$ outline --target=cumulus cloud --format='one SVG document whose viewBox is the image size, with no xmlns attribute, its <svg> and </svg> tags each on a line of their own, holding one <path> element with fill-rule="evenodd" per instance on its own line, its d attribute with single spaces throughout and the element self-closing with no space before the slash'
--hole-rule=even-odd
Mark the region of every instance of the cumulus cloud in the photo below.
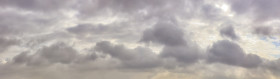
<svg viewBox="0 0 280 79">
<path fill-rule="evenodd" d="M 220 34 L 223 36 L 228 37 L 233 40 L 238 40 L 239 38 L 236 34 L 234 28 L 232 26 L 229 26 L 225 27 L 220 30 Z"/>
<path fill-rule="evenodd" d="M 208 61 L 211 62 L 218 62 L 226 64 L 231 65 L 239 66 L 249 68 L 257 67 L 261 64 L 263 60 L 258 56 L 253 54 L 246 54 L 242 48 L 237 44 L 229 41 L 227 40 L 223 40 L 215 43 L 213 45 L 209 50 Z"/>
<path fill-rule="evenodd" d="M 280 63 L 280 59 L 277 59 L 277 60 L 266 62 L 268 63 L 264 64 L 264 68 L 267 69 L 271 70 L 272 72 L 272 73 L 276 74 L 276 75 L 280 73 L 279 70 L 280 72 L 280 66 L 279 68 Z"/>
</svg>

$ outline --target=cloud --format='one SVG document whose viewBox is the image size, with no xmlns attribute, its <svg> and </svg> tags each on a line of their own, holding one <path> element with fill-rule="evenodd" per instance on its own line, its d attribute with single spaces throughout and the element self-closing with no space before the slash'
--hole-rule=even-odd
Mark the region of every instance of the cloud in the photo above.
<svg viewBox="0 0 280 79">
<path fill-rule="evenodd" d="M 184 33 L 176 23 L 166 21 L 168 22 L 159 22 L 156 24 L 155 24 L 153 28 L 147 29 L 143 32 L 143 35 L 141 40 L 140 41 L 140 42 L 151 43 L 159 43 L 164 45 L 164 46 L 160 53 L 160 57 L 165 58 L 173 58 L 178 61 L 187 64 L 192 64 L 196 62 L 197 62 L 201 55 L 201 52 L 199 48 L 193 43 L 184 39 Z M 188 40 L 190 40 L 189 38 Z"/>
<path fill-rule="evenodd" d="M 280 33 L 280 32 L 277 31 L 280 29 L 277 24 L 276 26 L 271 25 L 269 26 L 259 26 L 253 27 L 253 33 L 261 36 L 272 36 L 279 35 Z"/>
<path fill-rule="evenodd" d="M 247 13 L 253 13 L 254 19 L 257 21 L 263 21 L 275 19 L 279 19 L 279 14 L 280 12 L 277 7 L 279 7 L 279 1 L 277 0 L 271 0 L 267 1 L 259 0 L 245 0 L 247 1 L 241 0 L 228 0 L 228 1 L 231 6 L 232 10 L 241 15 Z"/>
<path fill-rule="evenodd" d="M 197 62 L 201 57 L 201 52 L 197 47 L 191 46 L 167 46 L 163 48 L 160 54 L 161 57 L 166 58 L 175 58 L 177 61 L 182 62 L 189 65 Z"/>
<path fill-rule="evenodd" d="M 167 46 L 174 46 L 187 44 L 186 43 L 184 39 L 184 34 L 182 30 L 177 26 L 175 25 L 177 24 L 167 23 L 169 22 L 162 23 L 164 22 L 160 22 L 156 24 L 153 28 L 145 30 L 143 33 L 142 39 L 139 41 L 142 42 L 148 43 L 151 42 L 163 44 Z"/>
<path fill-rule="evenodd" d="M 76 35 L 77 36 L 85 37 L 96 36 L 100 35 L 104 36 L 105 39 L 105 36 L 120 36 L 124 34 L 126 34 L 125 30 L 126 31 L 129 27 L 125 26 L 117 25 L 119 24 L 114 24 L 114 26 L 110 25 L 100 24 L 91 24 L 85 23 L 87 24 L 79 24 L 73 27 L 67 28 L 66 30 L 71 33 Z"/>
<path fill-rule="evenodd" d="M 26 52 L 21 53 L 13 58 L 13 64 L 23 64 L 33 66 L 47 66 L 58 63 L 63 64 L 69 64 L 77 62 L 85 62 L 89 60 L 95 60 L 97 57 L 93 54 L 88 55 L 90 56 L 85 56 L 79 55 L 77 51 L 71 47 L 70 47 L 63 43 L 58 43 L 48 47 L 43 47 L 43 48 L 39 50 L 34 54 L 29 55 L 29 54 L 30 53 Z"/>
<path fill-rule="evenodd" d="M 129 49 L 125 47 L 122 45 L 114 45 L 107 41 L 101 41 L 103 42 L 98 42 L 94 48 L 97 52 L 101 52 L 107 54 L 108 54 L 114 58 L 115 58 L 119 59 L 122 63 L 122 65 L 126 68 L 144 69 L 149 68 L 154 68 L 160 66 L 161 66 L 162 61 L 157 57 L 157 55 L 148 48 L 138 47 L 134 49 Z"/>
<path fill-rule="evenodd" d="M 72 33 L 80 35 L 95 34 L 101 34 L 109 30 L 108 26 L 100 25 L 94 26 L 96 25 L 88 24 L 80 24 L 74 27 L 69 28 L 66 30 Z"/>
<path fill-rule="evenodd" d="M 280 72 L 279 73 L 280 70 L 280 66 L 279 68 L 280 63 L 280 59 L 275 60 L 271 61 L 270 61 L 264 64 L 264 68 L 269 70 L 276 75 L 278 75 Z"/>
<path fill-rule="evenodd" d="M 236 34 L 234 28 L 231 26 L 227 26 L 225 27 L 224 27 L 220 30 L 220 34 L 223 36 L 227 37 L 233 40 L 238 40 L 239 38 Z"/>
<path fill-rule="evenodd" d="M 110 0 L 86 0 L 84 1 L 77 1 L 79 2 L 83 4 L 85 4 L 77 7 L 76 7 L 79 11 L 80 15 L 88 17 L 88 16 L 104 14 L 104 13 L 106 14 L 110 11 L 112 11 L 116 13 L 116 14 L 121 13 L 132 15 L 137 14 L 138 16 L 141 15 L 140 11 L 147 11 L 149 16 L 148 18 L 150 18 L 154 16 L 159 17 L 165 17 L 166 14 L 171 14 L 168 16 L 172 16 L 173 13 L 167 12 L 170 11 L 183 11 L 178 8 L 184 6 L 186 1 L 182 0 L 173 1 L 171 0 L 160 0 L 162 1 L 156 0 L 122 0 L 118 1 Z M 190 2 L 200 2 L 196 0 L 191 0 L 193 1 L 187 1 Z M 159 14 L 159 12 L 163 12 L 163 11 L 167 13 L 163 13 Z M 174 8 L 177 7 L 178 9 Z"/>
<path fill-rule="evenodd" d="M 10 39 L 2 38 L 0 36 L 0 53 L 1 53 L 7 49 L 11 46 L 15 45 L 19 43 L 19 41 L 14 39 Z"/>
<path fill-rule="evenodd" d="M 280 34 L 278 25 L 269 24 L 275 22 L 279 19 L 278 0 L 263 1 L 259 0 L 227 0 L 227 4 L 222 0 L 215 1 L 211 0 L 110 0 L 11 0 L 0 0 L 0 53 L 0 60 L 5 60 L 0 62 L 0 79 L 16 79 L 21 78 L 34 79 L 75 79 L 79 78 L 84 79 L 92 78 L 103 79 L 149 79 L 166 78 L 174 79 L 178 78 L 207 79 L 222 79 L 226 78 L 231 79 L 278 79 L 279 69 L 279 60 L 266 59 L 261 57 L 272 55 L 270 51 L 277 52 L 279 49 L 269 50 L 262 49 L 264 44 L 258 45 L 260 39 L 250 34 L 251 32 L 258 35 L 271 36 Z M 223 23 L 228 23 L 233 25 L 219 27 Z M 279 40 L 276 36 L 273 40 Z M 247 26 L 252 26 L 252 28 L 247 28 Z M 228 38 L 232 40 L 224 40 Z"/>
<path fill-rule="evenodd" d="M 0 36 L 6 37 L 10 37 L 13 38 L 17 37 L 21 35 L 34 35 L 49 31 L 51 27 L 51 26 L 58 22 L 59 19 L 60 21 L 62 17 L 57 17 L 57 15 L 53 15 L 33 13 L 32 12 L 28 13 L 25 13 L 23 10 L 22 12 L 14 9 L 9 10 L 1 9 L 0 10 Z"/>
<path fill-rule="evenodd" d="M 2 7 L 13 7 L 22 9 L 31 10 L 43 11 L 46 12 L 60 9 L 70 5 L 71 2 L 73 2 L 73 0 L 67 1 L 69 0 L 58 0 L 60 1 L 54 0 L 39 0 L 41 1 L 35 0 L 0 0 L 0 3 Z"/>
<path fill-rule="evenodd" d="M 252 54 L 245 54 L 244 50 L 237 44 L 229 41 L 227 40 L 221 40 L 223 41 L 219 41 L 213 44 L 213 46 L 209 49 L 208 54 L 208 59 L 206 59 L 210 62 L 217 62 L 226 64 L 230 65 L 239 66 L 247 68 L 252 68 L 260 66 L 260 63 L 261 65 L 263 61 L 259 56 Z"/>
<path fill-rule="evenodd" d="M 271 27 L 255 27 L 254 29 L 254 33 L 261 35 L 271 35 L 272 33 L 273 28 Z"/>
</svg>

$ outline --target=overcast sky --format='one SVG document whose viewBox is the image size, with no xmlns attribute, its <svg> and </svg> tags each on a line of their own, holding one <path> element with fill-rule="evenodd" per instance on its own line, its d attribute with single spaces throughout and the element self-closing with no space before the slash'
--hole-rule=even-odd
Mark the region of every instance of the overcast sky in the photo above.
<svg viewBox="0 0 280 79">
<path fill-rule="evenodd" d="M 280 79 L 280 0 L 0 0 L 0 79 Z"/>
</svg>

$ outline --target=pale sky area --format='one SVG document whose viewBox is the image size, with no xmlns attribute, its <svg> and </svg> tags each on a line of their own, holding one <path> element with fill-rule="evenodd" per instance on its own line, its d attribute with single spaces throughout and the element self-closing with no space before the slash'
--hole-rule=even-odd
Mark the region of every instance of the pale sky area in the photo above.
<svg viewBox="0 0 280 79">
<path fill-rule="evenodd" d="M 280 79 L 280 0 L 0 0 L 0 79 Z"/>
</svg>

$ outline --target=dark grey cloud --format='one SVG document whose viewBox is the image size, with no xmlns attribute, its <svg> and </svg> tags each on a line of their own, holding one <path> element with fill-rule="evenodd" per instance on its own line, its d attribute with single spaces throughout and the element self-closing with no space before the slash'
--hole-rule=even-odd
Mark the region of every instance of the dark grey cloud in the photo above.
<svg viewBox="0 0 280 79">
<path fill-rule="evenodd" d="M 255 20 L 258 21 L 264 21 L 274 19 L 279 19 L 280 15 L 280 10 L 279 12 L 278 7 L 280 7 L 279 2 L 280 4 L 280 1 L 278 0 L 271 0 L 267 1 L 261 0 L 245 0 L 247 1 L 243 0 L 228 0 L 228 1 L 231 6 L 232 10 L 239 14 L 243 14 L 251 12 L 253 13 L 253 16 L 256 16 Z"/>
<path fill-rule="evenodd" d="M 160 66 L 162 62 L 160 60 L 154 52 L 152 52 L 152 50 L 148 48 L 138 47 L 134 49 L 129 49 L 125 47 L 122 45 L 114 45 L 107 41 L 101 41 L 103 42 L 98 42 L 94 48 L 97 52 L 101 52 L 107 54 L 108 54 L 114 58 L 116 58 L 120 60 L 125 68 L 142 69 L 150 68 L 154 68 Z"/>
<path fill-rule="evenodd" d="M 263 61 L 259 56 L 252 54 L 246 54 L 242 48 L 237 44 L 229 41 L 227 40 L 221 40 L 223 41 L 219 41 L 213 44 L 213 46 L 209 49 L 208 53 L 208 57 L 207 61 L 212 62 L 217 62 L 226 64 L 230 65 L 239 66 L 247 68 L 252 68 L 260 66 L 260 63 L 261 65 Z"/>
<path fill-rule="evenodd" d="M 140 42 L 151 43 L 149 42 L 155 43 L 159 43 L 163 44 L 167 46 L 173 46 L 182 45 L 186 44 L 186 41 L 184 39 L 184 32 L 175 24 L 170 23 L 166 22 L 167 23 L 160 22 L 156 24 L 153 28 L 145 30 L 143 33 L 142 40 L 141 38 Z"/>
<path fill-rule="evenodd" d="M 220 31 L 220 35 L 227 37 L 233 40 L 238 40 L 239 38 L 236 34 L 234 29 L 233 26 L 225 26 L 227 27 L 223 27 Z"/>
</svg>

